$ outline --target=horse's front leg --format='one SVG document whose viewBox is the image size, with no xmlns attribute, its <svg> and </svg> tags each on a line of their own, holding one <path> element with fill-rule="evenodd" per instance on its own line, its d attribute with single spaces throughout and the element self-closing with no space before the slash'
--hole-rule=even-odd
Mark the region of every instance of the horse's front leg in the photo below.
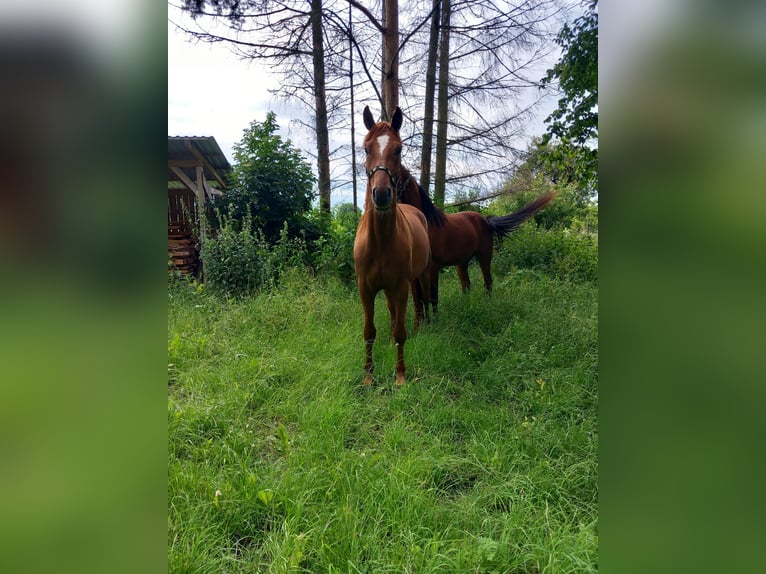
<svg viewBox="0 0 766 574">
<path fill-rule="evenodd" d="M 375 294 L 359 280 L 358 282 L 360 297 L 362 303 L 364 314 L 364 325 L 363 334 L 366 346 L 365 367 L 365 375 L 363 381 L 364 386 L 373 383 L 373 365 L 372 352 L 374 343 L 376 336 L 376 330 L 374 324 L 374 304 Z"/>
<path fill-rule="evenodd" d="M 424 313 L 427 309 L 427 302 L 424 302 L 423 289 L 419 279 L 411 280 L 411 289 L 414 307 L 414 330 L 417 331 L 424 317 Z"/>
<path fill-rule="evenodd" d="M 430 304 L 431 300 L 431 263 L 428 264 L 418 279 L 421 291 L 421 299 L 423 306 L 424 318 L 426 322 L 430 322 L 431 312 Z"/>
<path fill-rule="evenodd" d="M 393 292 L 386 292 L 386 295 L 390 302 L 394 310 L 393 321 L 393 336 L 396 344 L 397 352 L 396 374 L 395 383 L 397 386 L 406 384 L 404 356 L 404 346 L 407 338 L 405 321 L 409 291 L 409 282 L 403 281 L 401 285 Z"/>
<path fill-rule="evenodd" d="M 430 267 L 429 265 L 419 277 L 411 282 L 411 287 L 415 312 L 414 328 L 416 332 L 424 320 L 428 323 L 430 316 L 430 307 L 431 287 L 430 283 L 431 279 Z"/>
<path fill-rule="evenodd" d="M 432 308 L 433 317 L 435 318 L 437 312 L 438 302 L 439 281 L 440 269 L 436 263 L 432 263 L 430 267 L 430 300 Z"/>
<path fill-rule="evenodd" d="M 396 315 L 395 302 L 394 298 L 390 297 L 386 296 L 387 306 L 389 311 L 390 323 L 390 329 L 389 342 L 393 339 L 394 335 L 395 327 L 395 319 Z"/>
</svg>

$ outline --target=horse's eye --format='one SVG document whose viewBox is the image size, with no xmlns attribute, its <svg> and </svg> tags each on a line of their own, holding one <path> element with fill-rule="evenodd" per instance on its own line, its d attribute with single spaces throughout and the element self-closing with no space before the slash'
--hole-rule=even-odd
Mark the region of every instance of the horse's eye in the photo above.
<svg viewBox="0 0 766 574">
<path fill-rule="evenodd" d="M 401 155 L 402 149 L 401 147 L 397 147 L 395 150 L 395 154 L 398 156 Z"/>
<path fill-rule="evenodd" d="M 362 148 L 365 154 L 368 155 L 369 153 L 369 148 L 365 146 L 362 147 Z"/>
</svg>

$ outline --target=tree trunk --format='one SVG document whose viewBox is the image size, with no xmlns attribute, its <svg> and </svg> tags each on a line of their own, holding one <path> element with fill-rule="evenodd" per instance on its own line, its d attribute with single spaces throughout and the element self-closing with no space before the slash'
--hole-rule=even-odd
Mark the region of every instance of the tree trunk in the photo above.
<svg viewBox="0 0 766 574">
<path fill-rule="evenodd" d="M 449 52 L 449 32 L 451 9 L 450 0 L 443 0 L 442 5 L 440 39 L 438 108 L 436 147 L 435 176 L 433 202 L 438 206 L 443 206 L 445 199 L 446 177 L 447 129 L 448 123 Z"/>
<path fill-rule="evenodd" d="M 358 223 L 357 186 L 356 154 L 355 133 L 355 124 L 354 120 L 356 116 L 354 94 L 354 82 L 353 63 L 354 57 L 353 52 L 352 29 L 352 5 L 349 4 L 348 22 L 349 38 L 349 81 L 350 97 L 351 119 L 350 123 L 351 135 L 351 162 L 353 203 L 355 219 Z"/>
<path fill-rule="evenodd" d="M 424 190 L 429 193 L 431 169 L 431 161 L 433 133 L 435 89 L 436 77 L 436 63 L 438 50 L 439 36 L 440 6 L 441 0 L 433 0 L 434 8 L 432 15 L 426 76 L 423 136 L 421 154 L 420 183 Z"/>
<path fill-rule="evenodd" d="M 319 181 L 320 211 L 329 214 L 331 201 L 330 178 L 329 145 L 328 122 L 326 100 L 323 39 L 322 10 L 322 0 L 311 0 L 311 16 L 313 51 L 314 89 L 316 117 L 317 155 Z"/>
<path fill-rule="evenodd" d="M 398 0 L 383 0 L 383 20 L 384 30 L 383 34 L 382 81 L 383 112 L 382 117 L 389 122 L 391 115 L 399 104 L 398 90 L 399 86 L 398 72 L 399 64 L 398 52 L 399 44 L 398 13 Z"/>
</svg>

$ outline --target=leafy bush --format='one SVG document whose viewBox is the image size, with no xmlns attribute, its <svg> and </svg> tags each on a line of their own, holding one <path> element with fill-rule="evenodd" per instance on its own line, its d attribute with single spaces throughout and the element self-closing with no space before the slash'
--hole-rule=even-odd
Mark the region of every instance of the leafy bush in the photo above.
<svg viewBox="0 0 766 574">
<path fill-rule="evenodd" d="M 587 218 L 593 219 L 594 210 L 597 218 L 597 207 L 593 204 L 582 198 L 573 186 L 556 186 L 559 192 L 551 204 L 533 216 L 534 222 L 547 229 L 560 228 L 571 228 L 577 221 L 582 225 Z M 532 187 L 531 191 L 521 192 L 501 196 L 496 200 L 485 210 L 485 214 L 502 215 L 510 214 L 521 208 L 530 201 L 555 188 L 541 185 Z"/>
<path fill-rule="evenodd" d="M 311 232 L 302 232 L 299 237 L 290 237 L 288 222 L 284 222 L 278 240 L 271 245 L 249 215 L 241 221 L 216 213 L 221 225 L 216 235 L 205 242 L 201 255 L 205 265 L 206 282 L 211 290 L 233 295 L 246 295 L 276 286 L 283 274 L 294 269 L 305 272 L 307 268 L 316 276 L 335 277 L 348 286 L 354 282 L 353 245 L 356 231 L 357 217 L 351 204 L 343 204 L 334 208 L 331 216 L 314 209 L 305 219 L 306 226 Z"/>
<path fill-rule="evenodd" d="M 275 245 L 270 245 L 259 230 L 254 228 L 248 214 L 240 227 L 229 219 L 222 216 L 220 228 L 215 236 L 207 239 L 203 245 L 201 255 L 205 268 L 205 279 L 209 289 L 232 295 L 245 295 L 273 287 L 278 283 L 280 277 L 288 268 L 303 267 L 307 252 L 305 242 L 299 238 L 289 238 L 286 222 Z"/>
<path fill-rule="evenodd" d="M 271 283 L 276 284 L 280 278 L 288 269 L 303 268 L 308 257 L 308 251 L 306 245 L 306 241 L 301 237 L 290 237 L 288 231 L 288 224 L 285 222 L 279 236 L 279 240 L 269 249 L 269 268 L 272 274 Z"/>
<path fill-rule="evenodd" d="M 506 238 L 493 259 L 493 267 L 496 273 L 508 272 L 515 267 L 536 269 L 560 278 L 597 282 L 598 274 L 598 241 L 596 235 L 578 232 L 571 229 L 545 229 L 528 222 Z"/>
<path fill-rule="evenodd" d="M 253 232 L 249 214 L 245 218 L 247 224 L 241 226 L 238 230 L 230 219 L 222 217 L 221 224 L 216 235 L 207 239 L 202 245 L 201 256 L 203 262 L 206 282 L 211 289 L 232 295 L 253 293 L 268 286 L 273 275 L 268 245 L 260 232 Z"/>
<path fill-rule="evenodd" d="M 234 146 L 234 164 L 227 192 L 220 201 L 217 209 L 239 230 L 247 217 L 251 227 L 259 229 L 271 244 L 276 244 L 286 221 L 291 235 L 295 237 L 303 231 L 307 222 L 305 215 L 310 209 L 313 196 L 315 179 L 311 167 L 300 150 L 277 134 L 279 128 L 274 112 L 268 112 L 264 122 L 253 121 L 243 134 L 242 140 Z M 211 222 L 215 227 L 217 217 L 211 217 Z"/>
<path fill-rule="evenodd" d="M 355 213 L 353 204 L 345 203 L 333 208 L 332 218 L 323 235 L 314 242 L 311 265 L 318 274 L 329 274 L 339 279 L 345 284 L 352 284 L 355 278 L 353 258 L 353 247 L 359 213 Z"/>
</svg>

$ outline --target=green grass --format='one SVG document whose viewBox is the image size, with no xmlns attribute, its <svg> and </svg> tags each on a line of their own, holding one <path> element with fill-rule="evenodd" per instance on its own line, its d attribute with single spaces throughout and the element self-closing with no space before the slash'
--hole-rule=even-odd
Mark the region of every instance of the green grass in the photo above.
<svg viewBox="0 0 766 574">
<path fill-rule="evenodd" d="M 495 276 L 495 292 L 489 297 L 478 287 L 463 297 L 453 270 L 441 279 L 439 318 L 408 339 L 405 351 L 408 385 L 394 388 L 395 347 L 389 341 L 389 318 L 382 293 L 376 303 L 375 386 L 363 387 L 362 311 L 355 291 L 334 282 L 312 281 L 298 273 L 284 278 L 279 289 L 245 299 L 229 301 L 183 285 L 169 289 L 168 381 L 168 560 L 169 572 L 480 572 L 517 573 L 590 572 L 597 570 L 597 290 L 593 284 L 558 280 L 538 272 L 517 271 Z"/>
</svg>

